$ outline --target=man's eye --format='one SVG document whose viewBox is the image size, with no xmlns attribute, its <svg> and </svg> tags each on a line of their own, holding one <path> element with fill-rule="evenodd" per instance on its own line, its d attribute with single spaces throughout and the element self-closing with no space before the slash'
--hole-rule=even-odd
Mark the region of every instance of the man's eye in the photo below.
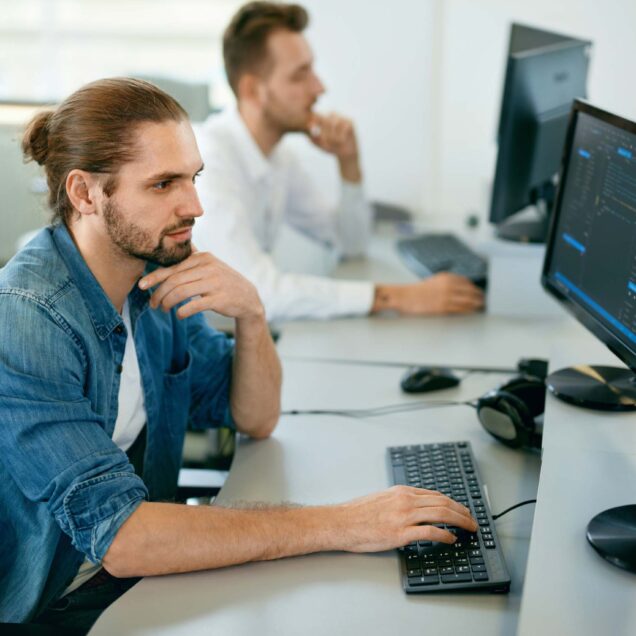
<svg viewBox="0 0 636 636">
<path fill-rule="evenodd" d="M 173 182 L 170 180 L 164 180 L 159 182 L 158 182 L 152 187 L 157 190 L 164 190 Z"/>
</svg>

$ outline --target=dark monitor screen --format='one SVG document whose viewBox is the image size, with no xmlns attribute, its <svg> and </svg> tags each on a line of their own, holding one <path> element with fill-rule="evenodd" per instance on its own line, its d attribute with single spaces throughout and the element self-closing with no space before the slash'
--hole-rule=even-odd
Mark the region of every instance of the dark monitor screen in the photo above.
<svg viewBox="0 0 636 636">
<path fill-rule="evenodd" d="M 636 371 L 636 124 L 576 100 L 570 118 L 563 158 L 560 186 L 553 214 L 542 279 L 545 288 L 563 302 L 574 315 L 632 369 Z"/>
<path fill-rule="evenodd" d="M 498 224 L 530 205 L 543 201 L 549 209 L 553 202 L 555 177 L 558 171 L 570 108 L 574 99 L 586 96 L 586 82 L 591 42 L 519 25 L 512 24 L 508 58 L 498 132 L 498 151 L 490 212 L 490 223 Z M 547 233 L 547 223 L 543 224 L 538 236 L 518 237 L 518 240 L 544 241 Z M 504 238 L 515 238 L 514 232 L 509 236 L 503 231 Z"/>
<path fill-rule="evenodd" d="M 552 372 L 546 380 L 547 386 L 556 397 L 578 406 L 606 411 L 636 411 L 636 270 L 636 124 L 577 100 L 573 106 L 566 137 L 557 196 L 551 223 L 542 278 L 543 287 L 555 296 L 598 338 L 630 367 L 579 364 Z M 598 513 L 587 525 L 586 537 L 591 546 L 611 564 L 636 573 L 636 505 L 623 505 Z"/>
</svg>

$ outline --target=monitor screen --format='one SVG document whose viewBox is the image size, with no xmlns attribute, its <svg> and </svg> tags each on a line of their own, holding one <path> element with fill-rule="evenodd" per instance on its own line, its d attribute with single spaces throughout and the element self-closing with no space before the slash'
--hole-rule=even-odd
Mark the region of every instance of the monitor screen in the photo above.
<svg viewBox="0 0 636 636">
<path fill-rule="evenodd" d="M 571 113 L 563 156 L 559 189 L 553 214 L 542 279 L 544 287 L 566 305 L 580 321 L 632 369 L 636 371 L 636 124 L 577 100 Z"/>
<path fill-rule="evenodd" d="M 511 28 L 509 49 L 498 131 L 498 150 L 490 212 L 490 222 L 498 225 L 498 234 L 503 238 L 536 242 L 545 242 L 548 227 L 547 214 L 554 200 L 554 184 L 559 165 L 571 104 L 576 97 L 586 97 L 586 82 L 589 59 L 590 42 L 513 23 Z M 540 223 L 536 225 L 505 225 L 504 221 L 530 205 L 540 206 Z"/>
</svg>

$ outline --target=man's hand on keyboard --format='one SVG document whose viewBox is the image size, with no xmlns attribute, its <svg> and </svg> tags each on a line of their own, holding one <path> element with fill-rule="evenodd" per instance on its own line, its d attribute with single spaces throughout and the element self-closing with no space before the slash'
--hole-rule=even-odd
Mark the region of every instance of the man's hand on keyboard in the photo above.
<svg viewBox="0 0 636 636">
<path fill-rule="evenodd" d="M 477 287 L 467 278 L 448 272 L 441 272 L 416 283 L 399 285 L 376 285 L 374 301 L 371 313 L 389 310 L 393 310 L 406 315 L 435 315 L 477 312 L 484 307 L 484 298 L 482 290 Z"/>
<path fill-rule="evenodd" d="M 474 533 L 479 527 L 466 507 L 435 491 L 405 486 L 395 486 L 383 491 L 356 499 L 336 507 L 343 513 L 341 535 L 344 542 L 341 549 L 353 552 L 370 552 L 381 551 L 403 546 L 415 541 L 433 541 L 447 543 L 453 543 L 457 537 L 448 531 L 430 524 L 447 524 L 461 528 Z"/>
</svg>

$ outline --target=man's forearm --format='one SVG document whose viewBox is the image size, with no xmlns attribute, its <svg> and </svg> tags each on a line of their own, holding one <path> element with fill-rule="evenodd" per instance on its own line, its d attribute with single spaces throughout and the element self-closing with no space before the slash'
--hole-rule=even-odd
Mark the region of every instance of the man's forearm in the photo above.
<svg viewBox="0 0 636 636">
<path fill-rule="evenodd" d="M 239 431 L 255 437 L 265 437 L 269 435 L 278 421 L 280 410 L 281 379 L 282 375 L 280 362 L 264 317 L 252 319 L 236 321 L 236 348 L 232 376 L 231 405 L 232 415 Z"/>
<path fill-rule="evenodd" d="M 143 502 L 121 527 L 103 560 L 104 567 L 116 577 L 147 576 L 216 568 L 252 561 L 269 560 L 327 550 L 341 549 L 340 538 L 344 529 L 339 527 L 339 510 L 336 506 L 310 507 L 268 507 L 244 509 Z"/>
<path fill-rule="evenodd" d="M 475 533 L 479 527 L 467 508 L 436 492 L 403 486 L 395 487 L 336 505 L 307 507 L 279 506 L 245 509 L 181 505 L 143 502 L 120 528 L 103 559 L 103 565 L 113 575 L 119 577 L 143 576 L 217 568 L 251 561 L 268 560 L 323 551 L 375 552 L 406 545 L 414 541 L 439 541 L 451 543 L 457 538 L 447 530 L 436 526 L 446 523 Z"/>
</svg>

